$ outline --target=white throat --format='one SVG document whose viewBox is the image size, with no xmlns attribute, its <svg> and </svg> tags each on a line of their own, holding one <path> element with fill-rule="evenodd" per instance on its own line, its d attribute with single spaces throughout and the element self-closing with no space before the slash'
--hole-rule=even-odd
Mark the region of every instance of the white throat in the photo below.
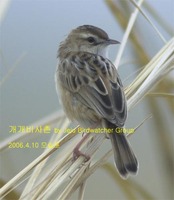
<svg viewBox="0 0 174 200">
<path fill-rule="evenodd" d="M 108 47 L 104 47 L 106 48 L 99 48 L 97 52 L 97 54 L 103 57 L 108 59 Z"/>
</svg>

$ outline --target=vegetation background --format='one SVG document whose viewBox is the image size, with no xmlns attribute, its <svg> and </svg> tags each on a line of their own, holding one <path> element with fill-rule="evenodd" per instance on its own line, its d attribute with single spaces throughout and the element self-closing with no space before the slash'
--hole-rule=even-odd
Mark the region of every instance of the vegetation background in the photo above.
<svg viewBox="0 0 174 200">
<path fill-rule="evenodd" d="M 72 29 L 80 25 L 89 24 L 100 27 L 108 33 L 111 38 L 121 41 L 132 12 L 135 8 L 131 1 L 127 0 L 95 0 L 97 1 L 89 0 L 84 1 L 76 0 L 40 0 L 36 1 L 32 0 L 25 1 L 19 0 L 5 0 L 0 2 L 0 11 L 1 35 L 0 39 L 1 81 L 0 89 L 1 93 L 1 144 L 4 144 L 7 138 L 13 138 L 14 134 L 9 133 L 10 126 L 26 126 L 34 123 L 43 118 L 49 121 L 56 111 L 61 109 L 55 89 L 54 76 L 57 63 L 57 50 L 59 44 Z M 131 110 L 125 127 L 133 128 L 142 122 L 150 113 L 153 117 L 148 120 L 130 137 L 130 141 L 137 156 L 139 161 L 139 172 L 137 176 L 131 176 L 128 181 L 121 181 L 113 169 L 113 160 L 112 155 L 109 159 L 107 164 L 95 171 L 93 175 L 88 178 L 85 190 L 84 199 L 169 199 L 174 198 L 172 189 L 174 177 L 173 172 L 173 124 L 172 119 L 174 110 L 172 93 L 174 92 L 173 83 L 174 72 L 171 72 L 168 76 L 152 89 L 153 94 L 147 96 Z M 135 78 L 139 72 L 165 44 L 151 25 L 143 15 L 139 13 L 120 62 L 119 72 L 126 88 Z M 12 149 L 6 148 L 1 151 L 1 186 L 6 183 L 19 173 L 44 151 L 40 148 L 23 149 L 18 148 Z M 168 42 L 173 36 L 174 3 L 173 0 L 148 0 L 143 2 L 142 9 Z M 21 182 L 24 178 L 29 177 L 30 173 L 28 173 L 17 182 L 22 183 L 11 192 L 5 199 L 18 199 L 28 181 Z M 33 137 L 32 136 L 19 140 L 26 142 L 37 142 L 48 141 L 52 134 L 44 134 Z M 96 157 L 102 155 L 111 148 L 109 141 L 106 141 L 101 147 Z M 110 48 L 110 58 L 114 62 L 120 46 L 116 46 Z M 52 199 L 58 199 L 59 193 L 57 189 L 53 194 Z M 77 199 L 78 193 L 72 194 L 71 199 Z M 61 127 L 63 122 L 67 122 L 61 113 Z M 54 125 L 54 128 L 60 126 L 57 121 Z M 63 149 L 59 149 L 53 154 L 58 154 Z M 134 185 L 134 189 L 130 191 L 128 188 Z M 55 159 L 60 159 L 54 155 L 51 161 Z M 26 195 L 23 199 L 27 199 Z"/>
</svg>

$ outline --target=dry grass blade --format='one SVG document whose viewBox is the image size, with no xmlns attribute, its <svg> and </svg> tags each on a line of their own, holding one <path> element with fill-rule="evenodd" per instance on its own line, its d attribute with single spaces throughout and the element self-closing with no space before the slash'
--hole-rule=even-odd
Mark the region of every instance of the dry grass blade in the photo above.
<svg viewBox="0 0 174 200">
<path fill-rule="evenodd" d="M 141 13 L 146 19 L 154 29 L 157 33 L 163 42 L 166 43 L 167 42 L 165 38 L 164 37 L 157 28 L 152 22 L 147 15 L 140 7 L 134 0 L 130 0 L 135 7 L 138 8 Z"/>
<path fill-rule="evenodd" d="M 152 118 L 152 114 L 151 114 L 147 116 L 138 126 L 134 128 L 134 131 L 135 133 L 138 129 L 139 128 L 149 119 Z"/>
<path fill-rule="evenodd" d="M 125 30 L 127 29 L 127 17 L 125 12 L 126 11 L 122 12 L 118 5 L 111 0 L 105 0 L 106 3 L 112 12 L 115 18 L 120 24 L 120 25 L 124 31 Z M 144 49 L 141 44 L 139 40 L 137 39 L 138 37 L 137 33 L 134 31 L 132 31 L 130 35 L 130 36 L 129 40 L 130 39 L 133 45 L 136 50 L 137 54 L 137 56 L 141 61 L 142 65 L 146 63 L 147 63 L 148 59 L 149 60 L 147 55 L 144 50 Z M 120 3 L 123 3 L 123 1 L 120 1 Z"/>
<path fill-rule="evenodd" d="M 7 12 L 10 2 L 10 0 L 3 0 L 5 1 L 0 1 L 0 25 L 3 20 L 6 12 Z"/>
<path fill-rule="evenodd" d="M 148 91 L 164 77 L 164 75 L 173 69 L 172 66 L 173 61 L 174 63 L 174 54 L 173 56 L 174 50 L 174 38 L 172 38 L 159 52 L 145 67 L 142 71 L 137 77 L 133 83 L 126 89 L 126 95 L 131 98 L 129 98 L 129 102 L 130 102 L 129 106 L 138 102 L 134 102 L 136 98 L 136 96 L 139 96 L 139 100 L 141 100 L 141 99 L 147 92 Z"/>
<path fill-rule="evenodd" d="M 132 14 L 129 21 L 127 28 L 123 37 L 123 40 L 122 40 L 120 48 L 117 55 L 116 59 L 114 63 L 115 67 L 118 69 L 119 64 L 124 50 L 128 39 L 130 33 L 132 29 L 136 19 L 138 15 L 139 11 L 140 10 L 136 9 L 135 10 Z M 140 0 L 138 3 L 139 6 L 141 6 L 141 5 L 143 1 L 144 0 Z"/>
<path fill-rule="evenodd" d="M 82 176 L 88 167 L 89 163 L 88 161 L 86 164 L 85 162 L 85 165 L 81 167 L 75 177 L 75 178 L 72 179 L 64 190 L 60 195 L 57 200 L 66 200 L 68 195 L 71 194 L 71 193 L 73 189 L 73 188 L 78 181 L 81 176 L 82 178 Z M 47 197 L 46 199 L 48 199 Z"/>
<path fill-rule="evenodd" d="M 73 175 L 73 178 L 72 176 L 71 180 L 65 188 L 63 192 L 59 195 L 59 199 L 66 199 L 71 193 L 72 195 L 72 191 L 75 186 L 75 183 L 78 182 L 79 178 L 83 175 L 87 168 L 90 161 L 89 161 L 85 163 L 84 164 L 85 158 L 80 156 L 76 161 L 72 163 L 71 167 L 64 172 L 61 177 L 58 177 L 53 184 L 49 186 L 45 192 L 43 193 L 41 197 L 38 198 L 43 199 L 49 199 L 53 191 L 58 190 L 58 189 L 65 180 L 69 177 Z M 85 154 L 90 156 L 92 159 L 92 156 L 98 149 L 102 142 L 105 137 L 105 136 L 100 134 L 94 137 L 96 138 L 89 144 L 89 143 L 87 140 L 86 143 L 88 143 L 88 146 L 86 150 L 87 151 L 83 150 L 87 147 L 85 146 L 82 150 Z M 70 146 L 69 148 L 72 153 L 72 149 L 73 151 L 74 146 L 71 148 Z M 89 140 L 90 141 L 91 141 L 90 137 Z M 75 171 L 75 175 L 72 174 L 74 174 Z"/>
<path fill-rule="evenodd" d="M 42 154 L 38 157 L 31 163 L 19 173 L 14 177 L 5 185 L 1 188 L 0 192 L 2 195 L 9 190 L 9 188 L 18 183 L 16 182 L 19 180 L 26 174 L 41 162 L 51 154 L 58 149 L 56 147 L 52 147 L 54 148 L 50 149 Z M 64 143 L 68 141 L 69 139 L 70 138 L 74 136 L 73 134 L 68 134 L 70 135 L 67 135 L 59 141 L 58 141 L 60 145 L 60 146 Z M 62 129 L 63 130 L 64 130 L 63 126 Z"/>
<path fill-rule="evenodd" d="M 11 67 L 7 73 L 2 79 L 0 82 L 0 87 L 2 87 L 2 86 L 8 79 L 12 74 L 14 71 L 19 65 L 25 57 L 26 55 L 26 53 L 23 53 L 16 61 L 12 67 Z"/>
<path fill-rule="evenodd" d="M 78 200 L 83 200 L 84 199 L 84 195 L 85 191 L 86 181 L 85 181 L 80 185 L 79 189 L 79 193 Z"/>
<path fill-rule="evenodd" d="M 150 96 L 159 97 L 173 98 L 174 98 L 174 94 L 168 93 L 160 93 L 154 92 L 152 93 L 152 92 L 147 94 Z"/>
<path fill-rule="evenodd" d="M 144 3 L 145 4 L 143 4 L 147 11 L 148 10 L 150 13 L 155 19 L 164 30 L 172 37 L 174 32 L 174 27 L 170 26 L 166 20 L 164 20 L 164 18 L 151 6 L 150 5 L 146 0 Z"/>
<path fill-rule="evenodd" d="M 109 157 L 113 154 L 112 150 L 109 151 L 97 161 L 95 162 L 88 168 L 87 169 L 83 175 L 84 176 L 81 176 L 77 182 L 74 186 L 74 187 L 71 192 L 71 194 L 70 192 L 67 196 L 67 200 L 73 192 L 75 192 L 78 187 L 88 179 L 86 178 L 88 178 L 100 167 L 105 163 L 106 163 Z"/>
<path fill-rule="evenodd" d="M 31 175 L 30 179 L 27 184 L 24 191 L 23 192 L 21 196 L 22 199 L 23 197 L 24 196 L 31 191 L 42 169 L 47 161 L 48 157 L 45 159 L 39 164 L 37 166 L 32 174 L 32 177 Z M 62 138 L 63 133 L 63 132 L 59 134 L 56 134 L 56 138 L 54 134 L 53 135 L 50 140 L 50 141 L 48 142 L 53 143 L 53 141 L 58 141 L 61 136 Z M 69 124 L 69 121 L 65 120 L 64 123 L 64 127 L 62 127 L 63 131 L 65 126 L 66 128 Z M 49 151 L 49 149 L 45 149 L 44 153 L 47 153 L 45 152 Z M 60 123 L 59 126 L 60 127 L 61 127 Z"/>
</svg>

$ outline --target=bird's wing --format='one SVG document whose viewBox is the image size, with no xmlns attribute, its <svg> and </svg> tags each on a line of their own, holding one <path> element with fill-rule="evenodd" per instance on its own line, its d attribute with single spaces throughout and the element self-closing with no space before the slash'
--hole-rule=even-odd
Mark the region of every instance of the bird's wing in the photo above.
<svg viewBox="0 0 174 200">
<path fill-rule="evenodd" d="M 84 53 L 86 54 L 75 55 L 71 57 L 71 61 L 64 60 L 63 62 L 59 64 L 59 76 L 60 82 L 63 86 L 74 94 L 74 96 L 90 109 L 93 109 L 99 115 L 118 126 L 123 126 L 125 122 L 127 115 L 127 106 L 122 84 L 116 69 L 112 63 L 109 60 L 97 55 Z"/>
</svg>

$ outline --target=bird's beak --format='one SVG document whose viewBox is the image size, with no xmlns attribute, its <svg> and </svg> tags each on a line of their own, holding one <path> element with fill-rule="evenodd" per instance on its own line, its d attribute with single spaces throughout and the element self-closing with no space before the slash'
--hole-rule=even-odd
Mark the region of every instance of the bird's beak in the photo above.
<svg viewBox="0 0 174 200">
<path fill-rule="evenodd" d="M 120 44 L 120 42 L 112 39 L 108 39 L 106 42 L 107 45 L 118 44 Z"/>
</svg>

